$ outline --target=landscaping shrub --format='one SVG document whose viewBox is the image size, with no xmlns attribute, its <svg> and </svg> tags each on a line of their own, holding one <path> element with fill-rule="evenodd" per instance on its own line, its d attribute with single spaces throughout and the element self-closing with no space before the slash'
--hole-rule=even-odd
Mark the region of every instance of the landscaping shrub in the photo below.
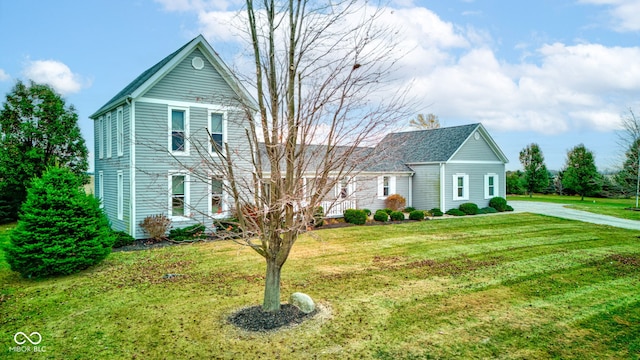
<svg viewBox="0 0 640 360">
<path fill-rule="evenodd" d="M 374 220 L 377 221 L 384 222 L 388 221 L 389 216 L 385 210 L 377 210 L 374 215 Z"/>
<path fill-rule="evenodd" d="M 406 213 L 412 213 L 410 212 L 417 210 L 413 207 L 405 207 L 403 211 Z"/>
<path fill-rule="evenodd" d="M 507 205 L 506 204 L 505 211 L 510 212 L 514 211 L 513 207 L 509 206 L 511 205 Z"/>
<path fill-rule="evenodd" d="M 148 216 L 139 224 L 143 231 L 148 234 L 151 239 L 155 241 L 160 241 L 165 239 L 167 232 L 171 225 L 171 220 L 163 214 L 157 214 Z"/>
<path fill-rule="evenodd" d="M 447 215 L 458 216 L 465 216 L 466 214 L 462 211 L 456 208 L 452 208 L 446 212 Z"/>
<path fill-rule="evenodd" d="M 466 214 L 467 215 L 474 215 L 478 214 L 478 212 L 479 208 L 478 208 L 477 204 L 469 202 L 470 203 L 464 203 L 459 206 L 459 210 Z"/>
<path fill-rule="evenodd" d="M 363 212 L 364 210 L 367 216 L 371 216 L 372 213 L 370 209 L 365 209 L 367 208 L 363 209 Z"/>
<path fill-rule="evenodd" d="M 499 212 L 494 208 L 492 207 L 486 207 L 479 210 L 478 214 L 490 214 Z"/>
<path fill-rule="evenodd" d="M 132 236 L 127 233 L 123 231 L 114 231 L 113 234 L 115 238 L 115 241 L 113 245 L 113 248 L 119 248 L 125 246 L 132 245 L 135 240 Z"/>
<path fill-rule="evenodd" d="M 390 219 L 393 221 L 401 221 L 405 220 L 404 213 L 400 211 L 393 211 L 390 215 Z"/>
<path fill-rule="evenodd" d="M 114 233 L 110 228 L 108 219 L 100 208 L 99 201 L 92 195 L 86 194 L 82 188 L 82 179 L 65 168 L 51 168 L 44 172 L 41 178 L 33 181 L 27 192 L 27 197 L 20 210 L 18 225 L 10 234 L 10 241 L 5 247 L 5 257 L 11 269 L 28 278 L 72 274 L 96 264 L 108 256 L 115 241 Z"/>
<path fill-rule="evenodd" d="M 392 210 L 393 211 L 399 211 L 405 207 L 406 203 L 406 202 L 405 198 L 398 194 L 390 194 L 385 200 L 385 207 Z"/>
<path fill-rule="evenodd" d="M 388 215 L 389 215 L 395 210 L 393 210 L 389 208 L 384 208 L 386 209 L 380 209 L 383 211 Z M 375 212 L 379 211 L 381 210 L 378 210 Z"/>
<path fill-rule="evenodd" d="M 206 229 L 204 225 L 200 224 L 196 224 L 183 228 L 179 228 L 170 230 L 168 238 L 174 241 L 185 241 L 201 239 L 207 238 L 205 231 Z"/>
<path fill-rule="evenodd" d="M 495 209 L 499 212 L 503 212 L 506 211 L 507 202 L 505 198 L 499 197 L 493 197 L 489 202 L 489 207 L 493 207 Z"/>
<path fill-rule="evenodd" d="M 412 220 L 424 220 L 425 216 L 425 212 L 421 210 L 414 210 L 409 213 L 409 219 Z"/>
<path fill-rule="evenodd" d="M 324 223 L 324 210 L 322 206 L 318 206 L 314 208 L 313 221 L 312 225 L 315 227 L 320 227 L 325 224 Z"/>
<path fill-rule="evenodd" d="M 344 211 L 344 216 L 345 222 L 350 223 L 357 225 L 362 225 L 366 223 L 367 217 L 367 216 L 364 210 L 352 209 L 348 209 Z"/>
<path fill-rule="evenodd" d="M 431 216 L 438 217 L 443 216 L 443 212 L 438 208 L 434 208 L 428 211 L 433 215 Z"/>
</svg>

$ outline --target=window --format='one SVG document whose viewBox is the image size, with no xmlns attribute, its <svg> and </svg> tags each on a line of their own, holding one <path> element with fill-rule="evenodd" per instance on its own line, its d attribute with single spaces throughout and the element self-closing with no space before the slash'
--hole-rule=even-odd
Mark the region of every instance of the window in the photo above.
<svg viewBox="0 0 640 360">
<path fill-rule="evenodd" d="M 119 220 L 123 220 L 123 182 L 124 184 L 123 177 L 123 172 L 124 171 L 121 170 L 117 171 L 117 217 Z"/>
<path fill-rule="evenodd" d="M 104 138 L 103 140 L 104 132 L 104 122 L 103 117 L 100 117 L 98 121 L 98 137 L 97 142 L 98 140 L 98 146 L 99 158 L 102 159 L 104 155 Z"/>
<path fill-rule="evenodd" d="M 123 108 L 119 107 L 116 112 L 117 132 L 116 137 L 117 135 L 117 156 L 123 156 L 123 143 L 124 139 L 123 128 Z"/>
<path fill-rule="evenodd" d="M 489 174 L 485 175 L 485 199 L 489 199 L 493 197 L 498 196 L 498 178 L 497 174 Z"/>
<path fill-rule="evenodd" d="M 187 141 L 188 135 L 188 129 L 189 113 L 187 109 L 169 108 L 170 124 L 170 130 L 171 128 L 169 143 L 170 141 L 170 151 L 174 154 L 188 154 L 188 145 Z"/>
<path fill-rule="evenodd" d="M 396 192 L 396 176 L 378 176 L 378 198 L 383 199 L 392 194 Z"/>
<path fill-rule="evenodd" d="M 213 153 L 220 152 L 224 150 L 223 145 L 224 140 L 223 131 L 223 114 L 217 113 L 210 113 L 210 126 L 209 130 L 211 138 L 210 151 Z"/>
<path fill-rule="evenodd" d="M 453 200 L 469 200 L 469 179 L 468 175 L 464 174 L 454 174 L 453 177 Z"/>
<path fill-rule="evenodd" d="M 222 178 L 215 176 L 211 178 L 211 208 L 210 213 L 213 215 L 218 215 L 222 214 L 224 210 L 223 207 L 223 190 L 224 184 Z"/>
<path fill-rule="evenodd" d="M 187 217 L 189 216 L 188 205 L 189 207 L 189 176 L 185 174 L 176 173 L 178 174 L 171 174 L 169 177 L 170 194 L 169 205 L 170 215 L 173 219 Z"/>
<path fill-rule="evenodd" d="M 104 198 L 104 180 L 103 171 L 99 171 L 98 176 L 98 198 L 100 201 L 100 208 L 104 208 L 104 202 L 103 204 Z"/>
<path fill-rule="evenodd" d="M 106 114 L 106 155 L 109 159 L 112 155 L 112 130 L 111 113 Z"/>
</svg>

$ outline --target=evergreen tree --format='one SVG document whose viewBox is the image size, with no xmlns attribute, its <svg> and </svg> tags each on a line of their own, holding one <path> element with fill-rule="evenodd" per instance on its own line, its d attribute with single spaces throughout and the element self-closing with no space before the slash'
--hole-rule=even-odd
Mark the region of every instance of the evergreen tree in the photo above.
<svg viewBox="0 0 640 360">
<path fill-rule="evenodd" d="M 31 180 L 40 176 L 50 166 L 68 167 L 76 175 L 86 177 L 88 151 L 78 125 L 78 117 L 73 106 L 66 106 L 64 99 L 49 86 L 30 82 L 28 86 L 19 81 L 7 96 L 0 113 L 0 221 L 12 221 L 17 219 L 18 210 L 26 198 L 27 186 Z"/>
<path fill-rule="evenodd" d="M 533 143 L 526 147 L 520 152 L 519 157 L 521 163 L 524 169 L 524 186 L 531 197 L 534 192 L 540 192 L 544 190 L 548 187 L 549 179 L 549 174 L 545 164 L 544 163 L 544 157 L 542 152 L 537 144 Z"/>
<path fill-rule="evenodd" d="M 601 189 L 600 175 L 597 170 L 593 153 L 587 149 L 582 143 L 568 151 L 567 157 L 566 168 L 563 173 L 562 182 L 564 188 L 573 191 L 581 196 L 581 200 L 584 200 L 584 196 L 593 194 Z"/>
<path fill-rule="evenodd" d="M 109 254 L 115 239 L 106 216 L 99 207 L 99 201 L 94 197 L 85 193 L 82 188 L 82 179 L 65 168 L 51 168 L 43 174 L 42 178 L 34 180 L 28 191 L 27 198 L 22 206 L 17 227 L 11 232 L 10 242 L 5 248 L 5 256 L 12 270 L 19 272 L 25 277 L 41 277 L 70 274 L 82 270 L 99 262 Z"/>
<path fill-rule="evenodd" d="M 638 178 L 638 166 L 639 168 L 638 150 L 640 146 L 640 138 L 631 144 L 625 154 L 626 157 L 621 170 L 614 176 L 614 181 L 619 187 L 623 195 L 627 195 L 636 194 Z"/>
</svg>

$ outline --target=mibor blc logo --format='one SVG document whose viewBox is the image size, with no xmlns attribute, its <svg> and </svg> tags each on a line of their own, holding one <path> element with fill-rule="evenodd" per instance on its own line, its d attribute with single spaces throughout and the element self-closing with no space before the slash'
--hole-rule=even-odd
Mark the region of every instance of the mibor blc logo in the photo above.
<svg viewBox="0 0 640 360">
<path fill-rule="evenodd" d="M 38 332 L 33 332 L 28 335 L 23 332 L 18 332 L 14 335 L 13 340 L 17 346 L 11 347 L 10 346 L 9 351 L 16 352 L 46 352 L 45 346 L 36 346 L 42 342 L 42 335 Z"/>
</svg>

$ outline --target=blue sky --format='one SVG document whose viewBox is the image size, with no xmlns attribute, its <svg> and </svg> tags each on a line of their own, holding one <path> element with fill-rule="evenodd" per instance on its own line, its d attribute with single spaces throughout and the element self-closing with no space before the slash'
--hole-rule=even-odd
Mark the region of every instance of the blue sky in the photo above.
<svg viewBox="0 0 640 360">
<path fill-rule="evenodd" d="M 599 170 L 614 169 L 621 164 L 622 149 L 616 142 L 621 119 L 630 108 L 640 111 L 640 0 L 547 0 L 529 1 L 499 0 L 396 0 L 389 3 L 388 15 L 381 20 L 399 29 L 401 45 L 410 50 L 401 62 L 400 81 L 413 84 L 412 93 L 421 100 L 414 113 L 435 113 L 444 126 L 482 122 L 508 157 L 510 170 L 521 168 L 518 158 L 519 151 L 532 141 L 540 144 L 549 169 L 560 169 L 564 164 L 567 150 L 581 143 L 594 152 Z M 55 87 L 78 112 L 82 131 L 89 148 L 93 149 L 93 123 L 88 117 L 139 74 L 201 32 L 228 64 L 242 71 L 241 55 L 227 21 L 242 3 L 235 0 L 201 0 L 65 1 L 0 0 L 0 92 L 3 101 L 17 79 L 45 82 Z"/>
</svg>

